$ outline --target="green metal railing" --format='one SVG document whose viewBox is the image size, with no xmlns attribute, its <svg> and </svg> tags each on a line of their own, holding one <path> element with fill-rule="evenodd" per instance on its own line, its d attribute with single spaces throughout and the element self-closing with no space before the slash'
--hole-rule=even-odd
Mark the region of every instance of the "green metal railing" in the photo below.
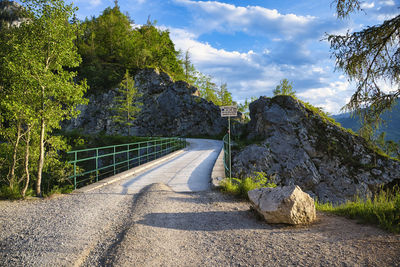
<svg viewBox="0 0 400 267">
<path fill-rule="evenodd" d="M 140 165 L 156 159 L 180 149 L 186 147 L 186 140 L 183 138 L 175 138 L 159 138 L 140 142 L 94 148 L 78 150 L 67 152 L 69 156 L 74 158 L 68 162 L 73 165 L 74 174 L 68 178 L 73 179 L 74 187 L 75 189 L 80 186 L 96 182 L 107 177 Z"/>
<path fill-rule="evenodd" d="M 223 159 L 225 172 L 226 177 L 231 177 L 231 160 L 230 143 L 229 136 L 227 133 L 223 138 L 223 143 L 224 155 Z"/>
</svg>

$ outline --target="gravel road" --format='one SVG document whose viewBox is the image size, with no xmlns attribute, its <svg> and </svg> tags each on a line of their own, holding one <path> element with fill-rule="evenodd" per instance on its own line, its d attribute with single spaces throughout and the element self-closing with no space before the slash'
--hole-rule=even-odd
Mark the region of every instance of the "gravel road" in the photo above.
<svg viewBox="0 0 400 267">
<path fill-rule="evenodd" d="M 20 201 L 0 201 L 0 266 L 400 266 L 400 235 L 389 234 L 374 227 L 357 224 L 353 221 L 338 217 L 318 213 L 318 222 L 309 226 L 296 227 L 281 225 L 269 225 L 258 219 L 247 203 L 216 191 L 186 192 L 175 192 L 167 185 L 159 183 L 148 185 L 139 191 L 124 189 L 131 177 L 100 188 L 87 192 L 55 197 L 51 199 Z"/>
</svg>

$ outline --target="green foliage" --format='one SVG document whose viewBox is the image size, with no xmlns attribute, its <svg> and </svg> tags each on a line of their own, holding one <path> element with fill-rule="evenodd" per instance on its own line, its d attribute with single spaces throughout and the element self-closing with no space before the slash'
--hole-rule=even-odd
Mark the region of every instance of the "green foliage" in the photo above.
<svg viewBox="0 0 400 267">
<path fill-rule="evenodd" d="M 1 187 L 0 188 L 0 199 L 7 199 L 14 200 L 21 199 L 22 197 L 20 190 L 18 186 L 11 188 L 9 186 L 5 185 Z"/>
<path fill-rule="evenodd" d="M 83 63 L 79 69 L 79 77 L 87 79 L 92 91 L 107 90 L 116 86 L 119 84 L 127 68 L 133 75 L 140 69 L 152 67 L 164 71 L 170 75 L 175 79 L 184 79 L 184 74 L 181 62 L 178 58 L 179 54 L 169 36 L 168 30 L 161 30 L 156 28 L 155 23 L 149 22 L 139 28 L 132 28 L 133 21 L 126 15 L 121 12 L 117 5 L 113 8 L 108 8 L 97 18 L 86 19 L 82 24 L 83 34 L 79 36 L 78 42 L 79 52 L 83 59 Z"/>
<path fill-rule="evenodd" d="M 217 105 L 222 106 L 232 105 L 233 102 L 231 93 L 228 90 L 226 82 L 220 85 L 220 86 L 217 90 L 217 97 L 218 101 Z"/>
<path fill-rule="evenodd" d="M 328 122 L 337 126 L 343 129 L 340 124 L 341 123 L 336 122 L 334 118 L 330 117 L 330 114 L 323 111 L 323 109 L 319 107 L 316 107 L 307 102 L 301 100 L 297 98 L 296 99 L 301 102 L 304 106 L 315 114 L 320 116 L 324 121 L 324 122 Z"/>
<path fill-rule="evenodd" d="M 331 4 L 335 3 L 336 4 L 337 16 L 340 18 L 344 18 L 348 17 L 350 13 L 361 10 L 360 0 L 336 0 Z"/>
<path fill-rule="evenodd" d="M 222 191 L 235 195 L 242 198 L 248 199 L 248 191 L 259 188 L 266 187 L 274 187 L 278 186 L 274 182 L 274 177 L 267 177 L 264 172 L 255 172 L 254 176 L 250 177 L 247 177 L 243 179 L 234 178 L 230 179 L 228 178 L 224 179 L 221 183 Z"/>
<path fill-rule="evenodd" d="M 74 186 L 72 185 L 68 185 L 60 187 L 59 185 L 55 185 L 49 192 L 45 192 L 44 195 L 45 197 L 49 197 L 55 194 L 67 194 L 71 193 L 74 189 Z"/>
<path fill-rule="evenodd" d="M 293 83 L 291 82 L 289 82 L 289 80 L 285 78 L 286 79 L 281 80 L 279 86 L 278 84 L 273 92 L 274 96 L 281 95 L 286 95 L 294 97 L 296 92 L 294 91 L 293 90 Z"/>
<path fill-rule="evenodd" d="M 120 87 L 118 91 L 121 95 L 116 95 L 114 99 L 115 105 L 114 109 L 113 109 L 116 114 L 113 116 L 113 120 L 118 123 L 120 123 L 128 127 L 128 135 L 130 135 L 130 128 L 133 124 L 132 121 L 135 120 L 135 116 L 139 113 L 141 109 L 142 103 L 137 101 L 141 95 L 136 87 L 135 88 L 135 83 L 134 79 L 130 76 L 128 71 L 126 71 L 123 81 L 120 83 Z"/>
<path fill-rule="evenodd" d="M 198 89 L 200 93 L 200 97 L 201 97 L 208 101 L 213 102 L 216 106 L 232 105 L 233 103 L 232 96 L 227 87 L 226 83 L 221 84 L 219 87 L 212 81 L 212 77 L 198 72 L 196 78 L 195 85 Z"/>
<path fill-rule="evenodd" d="M 352 219 L 356 219 L 363 223 L 373 224 L 377 225 L 386 230 L 396 233 L 400 233 L 400 190 L 396 188 L 392 190 L 381 190 L 375 197 L 366 199 L 356 198 L 355 201 L 350 201 L 340 205 L 335 206 L 330 203 L 320 203 L 316 201 L 316 206 L 317 210 L 328 212 L 347 217 Z"/>
<path fill-rule="evenodd" d="M 181 59 L 182 65 L 184 72 L 184 81 L 191 85 L 192 85 L 196 84 L 197 78 L 197 76 L 196 76 L 198 72 L 196 70 L 190 59 L 190 54 L 188 49 L 185 53 L 184 58 Z"/>
<path fill-rule="evenodd" d="M 76 130 L 74 131 L 58 133 L 61 135 L 65 136 L 68 144 L 71 148 L 70 150 L 74 150 L 91 148 L 107 146 L 114 145 L 132 143 L 151 140 L 153 138 L 145 137 L 128 136 L 116 135 L 110 135 L 100 134 L 96 135 L 88 134 L 83 134 Z"/>
<path fill-rule="evenodd" d="M 2 159 L 9 170 L 6 179 L 11 190 L 15 187 L 22 188 L 24 183 L 28 186 L 32 186 L 31 180 L 36 180 L 37 195 L 41 195 L 41 186 L 43 170 L 45 176 L 52 168 L 48 169 L 46 161 L 50 164 L 52 160 L 58 160 L 58 150 L 66 148 L 62 140 L 55 138 L 52 134 L 53 129 L 59 128 L 60 121 L 78 115 L 77 105 L 88 103 L 83 97 L 87 87 L 85 82 L 75 83 L 76 73 L 69 70 L 78 66 L 81 60 L 75 45 L 76 33 L 79 33 L 78 25 L 69 23 L 76 9 L 71 5 L 67 5 L 61 0 L 24 0 L 24 17 L 29 19 L 17 27 L 1 28 L 0 51 L 1 56 L 0 61 L 0 98 L 1 122 L 0 135 L 6 140 L 7 152 Z M 34 171 L 37 175 L 31 175 Z"/>
<path fill-rule="evenodd" d="M 210 101 L 214 103 L 218 103 L 219 101 L 216 92 L 217 85 L 213 82 L 212 81 L 212 77 L 208 75 L 205 75 L 201 73 L 198 73 L 197 78 L 195 85 L 198 89 L 200 93 L 200 97 L 204 98 L 205 100 Z"/>
<path fill-rule="evenodd" d="M 242 113 L 245 117 L 246 122 L 250 121 L 250 116 L 249 107 L 250 103 L 255 102 L 253 101 L 257 100 L 257 97 L 251 97 L 250 100 L 247 98 L 245 100 L 243 104 L 239 104 L 238 107 L 238 111 Z"/>
<path fill-rule="evenodd" d="M 336 35 L 332 34 L 327 36 L 327 40 L 330 42 L 332 54 L 336 61 L 336 68 L 344 72 L 351 81 L 355 81 L 357 85 L 356 89 L 345 109 L 360 114 L 364 112 L 363 116 L 363 123 L 371 123 L 376 125 L 380 124 L 382 120 L 381 116 L 383 112 L 391 108 L 393 104 L 400 95 L 399 82 L 400 84 L 400 73 L 398 52 L 400 48 L 398 38 L 400 31 L 400 14 L 395 17 L 387 20 L 380 24 L 369 27 L 357 32 L 352 33 L 348 32 L 344 35 Z M 350 13 L 360 10 L 360 0 L 335 0 L 338 17 L 341 18 L 347 17 Z M 391 85 L 393 89 L 389 92 L 384 92 L 381 87 L 383 81 Z M 368 133 L 371 129 L 366 129 Z"/>
</svg>

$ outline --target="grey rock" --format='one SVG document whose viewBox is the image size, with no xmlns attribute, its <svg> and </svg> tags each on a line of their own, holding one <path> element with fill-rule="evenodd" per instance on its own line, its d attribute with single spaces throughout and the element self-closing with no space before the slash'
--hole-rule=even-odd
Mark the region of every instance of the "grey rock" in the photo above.
<svg viewBox="0 0 400 267">
<path fill-rule="evenodd" d="M 211 136 L 219 135 L 224 132 L 227 127 L 227 119 L 220 116 L 220 111 L 219 107 L 199 96 L 198 89 L 182 81 L 175 82 L 165 73 L 152 69 L 143 69 L 135 77 L 135 84 L 142 95 L 140 100 L 143 104 L 142 109 L 132 124 L 130 131 L 131 135 L 142 136 L 198 136 L 202 135 Z M 81 113 L 77 118 L 64 123 L 63 128 L 67 130 L 79 129 L 81 132 L 92 134 L 102 132 L 109 134 L 120 134 L 125 135 L 129 132 L 127 126 L 115 123 L 112 119 L 113 113 L 112 109 L 113 105 L 113 98 L 117 94 L 117 90 L 111 90 L 104 93 L 90 96 L 89 105 L 79 107 Z"/>
<path fill-rule="evenodd" d="M 296 224 L 307 224 L 316 220 L 316 213 L 314 201 L 308 194 L 304 192 L 298 186 L 292 185 L 290 186 L 272 188 L 262 188 L 249 191 L 248 194 L 250 200 L 253 206 L 264 218 L 269 223 L 281 223 L 298 225 Z"/>
<path fill-rule="evenodd" d="M 255 172 L 265 172 L 268 176 L 275 176 L 275 182 L 279 185 L 298 185 L 302 189 L 321 201 L 330 201 L 336 203 L 341 203 L 353 199 L 355 195 L 365 197 L 373 194 L 380 187 L 390 183 L 400 183 L 400 162 L 378 155 L 371 150 L 363 139 L 330 122 L 307 108 L 300 102 L 292 97 L 284 96 L 278 96 L 273 98 L 261 97 L 250 105 L 250 114 L 251 120 L 247 126 L 248 138 L 260 140 L 257 144 L 253 144 L 233 153 L 232 166 L 232 176 L 240 178 L 253 176 Z"/>
</svg>

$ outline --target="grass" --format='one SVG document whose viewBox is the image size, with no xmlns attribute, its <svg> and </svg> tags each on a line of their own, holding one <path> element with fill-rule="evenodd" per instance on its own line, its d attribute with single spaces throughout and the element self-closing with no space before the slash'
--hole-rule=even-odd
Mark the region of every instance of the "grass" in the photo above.
<svg viewBox="0 0 400 267">
<path fill-rule="evenodd" d="M 383 229 L 387 230 L 394 233 L 400 233 L 400 191 L 397 186 L 394 190 L 382 190 L 373 198 L 362 199 L 358 197 L 353 201 L 349 201 L 343 204 L 335 206 L 331 203 L 319 203 L 317 200 L 315 204 L 317 210 L 331 213 L 349 218 L 358 220 L 361 223 L 372 224 L 377 225 Z"/>
<path fill-rule="evenodd" d="M 277 185 L 273 182 L 273 178 L 269 177 L 268 178 L 264 172 L 256 172 L 254 176 L 250 177 L 246 177 L 245 179 L 231 178 L 232 179 L 227 178 L 221 182 L 222 191 L 239 197 L 241 198 L 248 199 L 248 191 L 259 188 L 264 187 L 276 187 Z"/>
</svg>

